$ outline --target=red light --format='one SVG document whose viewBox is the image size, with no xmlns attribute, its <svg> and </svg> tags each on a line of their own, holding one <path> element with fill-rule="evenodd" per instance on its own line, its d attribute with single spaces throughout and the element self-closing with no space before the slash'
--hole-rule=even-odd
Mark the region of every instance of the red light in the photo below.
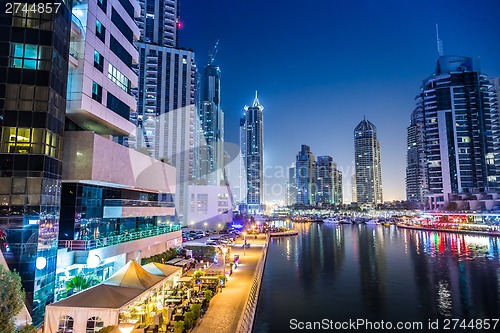
<svg viewBox="0 0 500 333">
<path fill-rule="evenodd" d="M 181 21 L 178 21 L 177 23 L 177 27 L 178 29 L 182 29 L 183 27 L 183 25 Z"/>
</svg>

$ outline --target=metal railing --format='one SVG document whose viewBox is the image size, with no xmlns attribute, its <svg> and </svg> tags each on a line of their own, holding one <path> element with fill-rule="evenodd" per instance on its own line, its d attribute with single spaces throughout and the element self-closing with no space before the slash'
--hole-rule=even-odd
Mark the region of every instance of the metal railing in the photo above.
<svg viewBox="0 0 500 333">
<path fill-rule="evenodd" d="M 241 316 L 238 324 L 237 333 L 250 333 L 252 332 L 258 300 L 266 259 L 267 258 L 268 244 L 270 239 L 269 236 L 266 236 L 266 242 L 263 248 L 263 255 L 256 267 L 254 278 L 246 304 L 243 312 Z"/>
<path fill-rule="evenodd" d="M 180 226 L 175 225 L 171 226 L 160 227 L 137 231 L 129 232 L 113 236 L 106 237 L 89 240 L 59 240 L 59 248 L 66 248 L 73 250 L 85 251 L 119 244 L 140 239 L 156 236 L 180 230 Z"/>
<path fill-rule="evenodd" d="M 175 207 L 174 203 L 172 202 L 150 201 L 141 200 L 123 199 L 105 199 L 104 202 L 104 206 L 123 207 Z"/>
</svg>

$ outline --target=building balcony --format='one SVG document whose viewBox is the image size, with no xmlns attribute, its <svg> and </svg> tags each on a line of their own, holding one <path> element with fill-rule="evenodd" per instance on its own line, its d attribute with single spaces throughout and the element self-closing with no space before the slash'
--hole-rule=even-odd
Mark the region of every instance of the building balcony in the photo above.
<svg viewBox="0 0 500 333">
<path fill-rule="evenodd" d="M 89 240 L 59 240 L 59 248 L 66 248 L 72 251 L 87 251 L 110 246 L 116 245 L 139 240 L 147 238 L 166 234 L 178 231 L 180 231 L 180 226 L 176 225 L 165 226 L 147 229 L 138 231 L 128 232 L 122 234 L 106 237 Z"/>
</svg>

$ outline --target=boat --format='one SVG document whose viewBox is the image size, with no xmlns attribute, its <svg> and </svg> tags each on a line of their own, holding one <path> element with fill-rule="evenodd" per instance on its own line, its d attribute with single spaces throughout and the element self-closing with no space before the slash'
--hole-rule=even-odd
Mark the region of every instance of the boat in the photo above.
<svg viewBox="0 0 500 333">
<path fill-rule="evenodd" d="M 349 220 L 351 219 L 345 218 L 343 219 L 338 223 L 345 224 L 353 224 L 353 221 Z"/>
<path fill-rule="evenodd" d="M 340 221 L 336 218 L 334 217 L 330 217 L 322 220 L 324 221 L 322 222 L 327 223 L 338 224 L 339 222 Z"/>
<path fill-rule="evenodd" d="M 377 220 L 375 219 L 371 219 L 367 221 L 365 221 L 365 224 L 370 225 L 375 225 L 377 224 Z"/>
</svg>

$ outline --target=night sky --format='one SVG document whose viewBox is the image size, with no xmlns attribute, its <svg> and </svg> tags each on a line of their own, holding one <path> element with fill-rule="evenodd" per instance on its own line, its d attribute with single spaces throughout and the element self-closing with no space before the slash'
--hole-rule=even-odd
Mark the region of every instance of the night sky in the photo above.
<svg viewBox="0 0 500 333">
<path fill-rule="evenodd" d="M 364 116 L 377 126 L 379 139 L 381 143 L 384 200 L 405 199 L 405 152 L 406 130 L 421 82 L 433 72 L 437 56 L 435 24 L 439 24 L 439 34 L 444 46 L 444 54 L 480 57 L 482 72 L 491 77 L 500 77 L 500 0 L 372 0 L 348 1 L 326 0 L 181 0 L 181 17 L 180 46 L 195 49 L 197 66 L 202 70 L 216 41 L 220 40 L 216 62 L 222 70 L 221 102 L 225 117 L 225 131 L 226 141 L 238 143 L 239 121 L 245 104 L 251 104 L 256 90 L 264 107 L 266 186 L 266 200 L 282 199 L 286 174 L 280 171 L 293 162 L 301 144 L 308 144 L 315 155 L 331 155 L 344 173 L 344 202 L 351 201 L 350 179 L 352 174 L 354 154 L 353 129 Z"/>
</svg>

